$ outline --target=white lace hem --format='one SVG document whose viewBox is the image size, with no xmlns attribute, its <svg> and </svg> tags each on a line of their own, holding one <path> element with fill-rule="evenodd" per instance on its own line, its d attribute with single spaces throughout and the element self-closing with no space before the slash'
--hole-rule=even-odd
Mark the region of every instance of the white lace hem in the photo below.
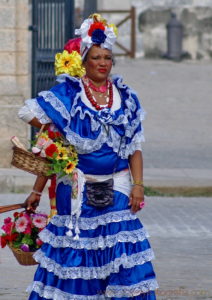
<svg viewBox="0 0 212 300">
<path fill-rule="evenodd" d="M 124 252 L 119 258 L 115 258 L 115 260 L 107 264 L 100 267 L 85 267 L 81 266 L 77 267 L 63 267 L 57 263 L 53 260 L 45 256 L 41 249 L 37 251 L 34 255 L 35 260 L 40 263 L 41 267 L 47 269 L 48 272 L 52 272 L 61 279 L 75 279 L 79 278 L 87 280 L 90 279 L 104 279 L 112 273 L 118 273 L 121 265 L 125 268 L 131 268 L 137 265 L 141 265 L 155 258 L 153 251 L 151 248 L 144 251 L 127 256 Z"/>
<path fill-rule="evenodd" d="M 41 282 L 35 281 L 32 283 L 30 287 L 28 287 L 27 292 L 32 292 L 32 291 L 36 292 L 39 296 L 45 299 L 60 300 L 108 300 L 108 297 L 134 297 L 139 295 L 143 293 L 148 293 L 149 291 L 153 291 L 157 289 L 158 285 L 156 279 L 152 279 L 144 281 L 143 281 L 137 284 L 129 286 L 108 286 L 106 290 L 106 294 L 88 295 L 76 295 L 64 292 L 57 288 L 56 287 L 46 286 Z"/>
<path fill-rule="evenodd" d="M 139 295 L 143 293 L 147 293 L 150 291 L 152 291 L 158 288 L 158 284 L 156 280 L 157 279 L 149 279 L 151 280 L 142 281 L 136 284 L 128 286 L 114 285 L 109 285 L 106 289 L 106 293 L 107 297 L 134 297 Z"/>
<path fill-rule="evenodd" d="M 129 231 L 122 231 L 117 233 L 113 235 L 109 235 L 104 237 L 101 235 L 95 238 L 83 238 L 79 237 L 79 240 L 75 240 L 71 237 L 66 235 L 64 236 L 57 236 L 46 228 L 40 232 L 39 236 L 44 243 L 49 243 L 52 247 L 57 248 L 63 248 L 70 247 L 74 249 L 85 249 L 89 250 L 104 249 L 107 247 L 112 247 L 120 242 L 128 242 L 135 243 L 139 241 L 143 241 L 145 239 L 149 237 L 147 232 L 143 227 L 137 230 Z"/>
<path fill-rule="evenodd" d="M 88 218 L 86 218 L 80 217 L 78 221 L 79 227 L 79 229 L 86 230 L 91 230 L 95 229 L 99 226 L 104 226 L 111 223 L 115 222 L 128 221 L 138 219 L 136 215 L 131 213 L 130 210 L 122 210 L 124 211 L 110 212 L 99 216 Z M 71 220 L 71 216 L 69 215 L 55 215 L 49 222 L 58 227 L 63 227 L 67 225 Z"/>
<path fill-rule="evenodd" d="M 86 295 L 76 295 L 64 292 L 59 289 L 55 287 L 47 286 L 46 286 L 41 282 L 35 281 L 28 287 L 27 292 L 29 293 L 33 291 L 35 292 L 41 297 L 45 299 L 60 300 L 106 300 L 105 296 L 100 294 L 88 296 Z"/>
</svg>

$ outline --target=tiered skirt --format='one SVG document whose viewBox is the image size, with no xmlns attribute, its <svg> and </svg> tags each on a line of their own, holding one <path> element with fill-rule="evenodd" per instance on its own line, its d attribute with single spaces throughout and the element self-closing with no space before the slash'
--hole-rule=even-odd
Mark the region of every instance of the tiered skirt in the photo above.
<svg viewBox="0 0 212 300">
<path fill-rule="evenodd" d="M 34 281 L 29 288 L 30 295 L 29 300 L 47 299 L 60 300 L 92 300 L 115 299 L 156 300 L 154 290 L 158 287 L 151 261 L 155 257 L 147 238 L 148 234 L 135 214 L 131 213 L 129 206 L 128 207 L 129 198 L 120 192 L 115 191 L 114 196 L 114 205 L 103 209 L 99 209 L 86 205 L 86 196 L 83 197 L 82 210 L 78 223 L 80 231 L 78 239 L 73 228 L 72 236 L 67 235 L 68 229 L 67 224 L 69 224 L 71 216 L 67 212 L 68 203 L 65 207 L 64 203 L 68 199 L 65 195 L 68 186 L 64 187 L 64 191 L 57 200 L 58 214 L 53 217 L 45 229 L 39 234 L 44 243 L 34 256 L 39 264 L 34 277 Z"/>
</svg>

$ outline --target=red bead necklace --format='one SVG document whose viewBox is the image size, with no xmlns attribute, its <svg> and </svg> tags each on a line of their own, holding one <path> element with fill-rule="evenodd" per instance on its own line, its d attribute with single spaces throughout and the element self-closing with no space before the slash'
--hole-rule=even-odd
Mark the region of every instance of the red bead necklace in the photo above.
<svg viewBox="0 0 212 300">
<path fill-rule="evenodd" d="M 111 108 L 113 103 L 113 90 L 112 83 L 108 80 L 109 97 L 108 105 L 106 106 L 102 106 L 98 104 L 95 98 L 91 93 L 88 86 L 84 81 L 83 79 L 82 81 L 85 91 L 86 95 L 88 99 L 92 105 L 92 106 L 96 108 L 96 110 L 100 110 L 106 107 L 109 108 Z"/>
<path fill-rule="evenodd" d="M 97 92 L 104 93 L 107 91 L 109 81 L 108 80 L 107 78 L 106 82 L 107 83 L 103 85 L 98 87 L 94 85 L 92 81 L 86 76 L 85 75 L 84 79 L 87 86 L 93 90 Z"/>
</svg>

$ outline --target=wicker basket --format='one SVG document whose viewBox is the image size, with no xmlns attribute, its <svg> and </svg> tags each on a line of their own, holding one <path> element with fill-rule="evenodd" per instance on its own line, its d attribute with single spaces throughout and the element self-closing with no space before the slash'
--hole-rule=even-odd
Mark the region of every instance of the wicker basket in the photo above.
<svg viewBox="0 0 212 300">
<path fill-rule="evenodd" d="M 33 153 L 22 149 L 15 146 L 13 148 L 13 155 L 11 163 L 14 166 L 18 168 L 33 174 L 35 175 L 39 175 L 46 176 L 47 171 L 49 170 L 48 163 L 47 159 L 37 156 Z"/>
<path fill-rule="evenodd" d="M 34 265 L 39 264 L 34 260 L 33 256 L 34 252 L 25 252 L 20 249 L 14 248 L 13 248 L 11 244 L 8 244 L 9 249 L 10 248 L 13 253 L 13 254 L 19 263 L 20 264 L 26 266 Z"/>
</svg>

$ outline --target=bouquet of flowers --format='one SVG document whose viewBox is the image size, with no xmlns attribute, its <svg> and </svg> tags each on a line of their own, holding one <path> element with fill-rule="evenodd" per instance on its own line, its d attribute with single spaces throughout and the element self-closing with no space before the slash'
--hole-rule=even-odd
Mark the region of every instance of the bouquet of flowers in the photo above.
<svg viewBox="0 0 212 300">
<path fill-rule="evenodd" d="M 26 212 L 15 212 L 13 215 L 13 219 L 10 217 L 5 218 L 3 226 L 1 227 L 2 233 L 0 237 L 0 244 L 3 249 L 8 243 L 14 248 L 20 249 L 25 252 L 33 252 L 39 248 L 42 244 L 42 242 L 38 236 L 39 232 L 45 228 L 47 224 L 48 218 L 48 214 L 38 213 L 30 214 Z"/>
<path fill-rule="evenodd" d="M 35 145 L 32 148 L 32 152 L 37 155 L 38 155 L 47 159 L 49 163 L 48 162 L 49 169 L 46 175 L 49 176 L 55 174 L 60 174 L 60 176 L 71 175 L 76 166 L 78 162 L 78 157 L 76 152 L 74 146 L 67 144 L 67 143 L 59 132 L 55 128 L 52 124 L 48 129 L 37 136 Z"/>
<path fill-rule="evenodd" d="M 38 213 L 30 214 L 26 212 L 15 212 L 13 215 L 13 219 L 10 217 L 5 218 L 3 226 L 1 227 L 0 244 L 3 249 L 7 245 L 10 247 L 20 264 L 25 265 L 31 265 L 36 264 L 32 256 L 34 252 L 42 245 L 42 241 L 40 240 L 38 235 L 40 231 L 41 231 L 46 227 L 48 219 L 48 214 Z"/>
</svg>

